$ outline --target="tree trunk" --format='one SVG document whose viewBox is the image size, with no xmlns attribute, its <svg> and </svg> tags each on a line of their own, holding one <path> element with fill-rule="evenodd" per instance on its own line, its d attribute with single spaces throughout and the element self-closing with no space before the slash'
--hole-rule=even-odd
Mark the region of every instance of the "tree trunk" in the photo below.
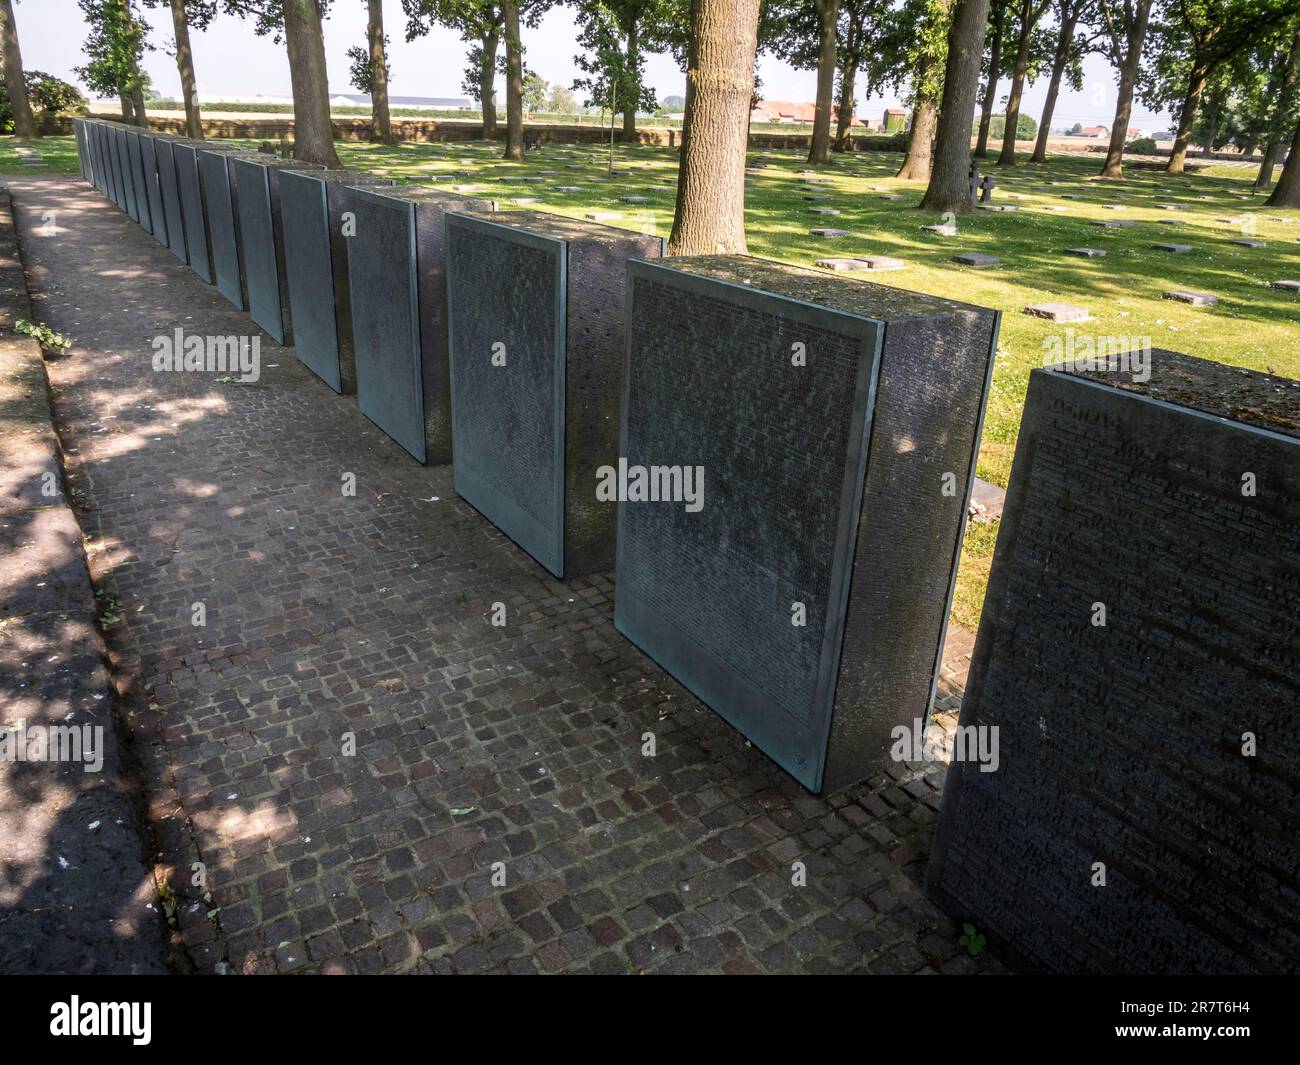
<svg viewBox="0 0 1300 1065">
<path fill-rule="evenodd" d="M 1060 25 L 1049 85 L 1040 122 L 1040 127 L 1034 150 L 1030 158 L 1030 162 L 1041 163 L 1046 161 L 1047 149 L 1051 123 L 1065 69 L 1068 65 L 1079 8 L 1072 5 L 1067 9 Z"/>
<path fill-rule="evenodd" d="M 184 0 L 170 0 L 176 47 L 176 59 L 186 116 L 186 134 L 190 139 L 199 140 L 203 139 L 200 107 L 197 99 L 196 82 L 186 9 Z"/>
<path fill-rule="evenodd" d="M 837 116 L 836 135 L 832 147 L 835 152 L 844 152 L 851 149 L 852 133 L 855 106 L 854 93 L 858 62 L 853 59 L 841 74 L 841 88 Z"/>
<path fill-rule="evenodd" d="M 503 4 L 506 53 L 506 97 L 507 131 L 504 159 L 523 160 L 524 154 L 522 130 L 523 120 L 522 106 L 523 74 L 518 0 L 504 0 Z"/>
<path fill-rule="evenodd" d="M 747 142 L 747 121 L 753 94 L 760 0 L 692 0 L 685 111 L 675 214 L 669 245 L 670 255 L 712 254 L 745 254 L 744 188 Z"/>
<path fill-rule="evenodd" d="M 921 205 L 925 210 L 964 212 L 972 209 L 969 181 L 969 169 L 971 158 L 970 136 L 989 12 L 989 0 L 957 0 L 949 41 L 936 144 L 935 161 L 926 193 Z"/>
<path fill-rule="evenodd" d="M 1267 207 L 1300 208 L 1300 124 L 1297 125 L 1290 147 L 1290 152 L 1277 184 L 1266 202 Z"/>
<path fill-rule="evenodd" d="M 316 0 L 284 0 L 284 31 L 290 70 L 294 112 L 294 159 L 321 164 L 331 168 L 340 167 L 333 141 L 327 74 L 320 13 Z"/>
<path fill-rule="evenodd" d="M 14 122 L 14 137 L 19 140 L 28 140 L 38 135 L 27 92 L 18 35 L 11 0 L 0 0 L 0 42 L 3 52 L 3 72 Z"/>
<path fill-rule="evenodd" d="M 986 156 L 992 112 L 998 83 L 1000 79 L 999 72 L 1001 61 L 1002 39 L 1002 31 L 1007 0 L 994 0 L 991 16 L 993 22 L 989 71 L 981 109 L 981 114 L 975 156 L 982 158 Z"/>
<path fill-rule="evenodd" d="M 479 92 L 483 123 L 483 137 L 489 140 L 494 139 L 497 127 L 497 113 L 494 96 L 496 65 L 496 59 L 499 43 L 499 35 L 494 27 L 481 38 L 481 60 L 479 76 Z"/>
<path fill-rule="evenodd" d="M 119 97 L 122 122 L 129 125 L 135 125 L 135 117 L 134 104 L 129 94 L 119 90 Z"/>
<path fill-rule="evenodd" d="M 1147 29 L 1152 0 L 1138 0 L 1134 12 L 1133 23 L 1127 27 L 1126 51 L 1119 64 L 1120 77 L 1116 106 L 1107 154 L 1100 174 L 1102 178 L 1123 179 L 1122 160 L 1132 108 L 1133 98 L 1142 51 Z"/>
<path fill-rule="evenodd" d="M 372 122 L 371 141 L 384 144 L 394 144 L 388 97 L 388 76 L 383 21 L 382 0 L 368 0 L 368 39 L 372 86 Z"/>
<path fill-rule="evenodd" d="M 131 92 L 136 124 L 143 128 L 148 128 L 148 121 L 143 93 L 142 83 L 137 67 Z"/>
<path fill-rule="evenodd" d="M 1169 160 L 1165 169 L 1167 173 L 1180 174 L 1184 172 L 1186 156 L 1201 99 L 1210 71 L 1208 65 L 1194 67 L 1190 76 L 1186 95 L 1181 111 L 1175 139 Z"/>
<path fill-rule="evenodd" d="M 937 116 L 936 102 L 931 98 L 919 99 L 914 106 L 911 127 L 911 133 L 904 161 L 896 177 L 905 180 L 927 180 L 930 174 L 930 167 Z"/>
<path fill-rule="evenodd" d="M 1281 145 L 1275 141 L 1270 141 L 1266 146 L 1263 158 L 1254 185 L 1256 191 L 1265 191 L 1272 182 L 1272 177 L 1276 162 L 1281 152 Z"/>
<path fill-rule="evenodd" d="M 1003 143 L 998 161 L 1000 165 L 1011 166 L 1016 162 L 1015 156 L 1019 114 L 1028 67 L 1031 38 L 1036 18 L 1034 11 L 1035 0 L 1022 0 L 1019 38 L 1010 94 L 1006 110 Z"/>
<path fill-rule="evenodd" d="M 813 0 L 820 26 L 820 43 L 818 57 L 816 107 L 808 163 L 816 165 L 826 165 L 830 163 L 830 135 L 831 117 L 834 104 L 834 82 L 836 67 L 836 25 L 840 0 Z"/>
<path fill-rule="evenodd" d="M 636 62 L 639 46 L 637 21 L 633 17 L 627 29 L 626 63 L 628 71 L 632 72 L 636 70 Z M 627 142 L 635 142 L 637 138 L 636 127 L 637 99 L 626 101 L 623 113 L 623 139 Z"/>
</svg>

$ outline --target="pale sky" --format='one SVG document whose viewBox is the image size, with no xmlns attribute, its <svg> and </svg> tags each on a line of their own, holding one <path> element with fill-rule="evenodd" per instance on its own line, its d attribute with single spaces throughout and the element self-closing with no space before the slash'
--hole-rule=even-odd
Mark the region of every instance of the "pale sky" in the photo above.
<svg viewBox="0 0 1300 1065">
<path fill-rule="evenodd" d="M 191 33 L 200 96 L 290 96 L 290 85 L 284 46 L 254 35 L 250 23 L 221 14 L 206 33 Z M 465 47 L 454 31 L 440 28 L 408 45 L 400 0 L 384 0 L 385 27 L 390 40 L 391 94 L 409 96 L 461 97 Z M 25 66 L 76 82 L 73 68 L 84 63 L 82 47 L 87 30 L 77 0 L 15 0 L 15 11 Z M 523 30 L 527 65 L 549 81 L 569 85 L 578 74 L 574 62 L 577 34 L 572 8 L 559 7 L 550 11 L 536 30 Z M 1113 118 L 1117 79 L 1111 67 L 1097 55 L 1084 62 L 1087 80 L 1082 93 L 1062 93 L 1052 126 L 1109 125 Z M 334 0 L 324 28 L 330 88 L 333 93 L 357 92 L 348 82 L 347 48 L 365 43 L 366 0 Z M 153 50 L 144 63 L 157 90 L 164 96 L 179 98 L 179 80 L 173 56 L 172 26 L 168 9 L 148 10 Z M 815 94 L 815 72 L 796 70 L 769 56 L 759 60 L 764 95 L 768 100 L 811 101 Z M 648 57 L 646 75 L 661 97 L 684 94 L 684 77 L 669 55 Z M 1131 125 L 1148 129 L 1165 129 L 1170 121 L 1137 105 Z M 1046 91 L 1046 79 L 1028 89 L 1023 111 L 1038 118 Z M 862 114 L 876 118 L 885 107 L 903 106 L 895 97 L 858 102 Z M 1004 80 L 999 93 L 1000 102 L 1009 88 Z M 498 99 L 503 99 L 504 87 L 498 78 Z"/>
</svg>

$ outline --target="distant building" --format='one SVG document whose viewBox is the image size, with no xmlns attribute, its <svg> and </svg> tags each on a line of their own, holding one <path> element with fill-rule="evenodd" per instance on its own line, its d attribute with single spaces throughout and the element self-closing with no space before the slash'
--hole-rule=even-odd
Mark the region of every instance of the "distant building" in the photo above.
<svg viewBox="0 0 1300 1065">
<path fill-rule="evenodd" d="M 811 125 L 815 122 L 816 108 L 815 103 L 800 103 L 788 101 L 762 100 L 751 113 L 751 122 L 787 125 Z M 882 119 L 874 120 L 855 113 L 853 123 L 854 127 L 873 132 L 903 130 L 907 128 L 910 113 L 903 109 L 885 109 Z"/>
<path fill-rule="evenodd" d="M 1108 127 L 1099 125 L 1095 126 L 1082 127 L 1077 133 L 1072 133 L 1071 135 L 1092 139 L 1104 139 L 1110 137 L 1110 131 Z"/>
<path fill-rule="evenodd" d="M 389 95 L 389 108 L 412 108 L 449 110 L 456 109 L 468 110 L 476 107 L 466 98 L 442 98 Z M 331 104 L 338 106 L 371 106 L 371 97 L 367 94 L 336 94 L 331 97 Z"/>
</svg>

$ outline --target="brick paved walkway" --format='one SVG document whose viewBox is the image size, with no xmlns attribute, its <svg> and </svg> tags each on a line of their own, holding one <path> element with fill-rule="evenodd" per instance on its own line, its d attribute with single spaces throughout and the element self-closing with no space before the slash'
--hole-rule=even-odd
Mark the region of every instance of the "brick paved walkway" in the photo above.
<svg viewBox="0 0 1300 1065">
<path fill-rule="evenodd" d="M 239 971 L 956 972 L 999 970 L 998 962 L 958 952 L 956 925 L 921 896 L 919 884 L 938 806 L 943 766 L 919 765 L 830 799 L 809 796 L 612 629 L 610 578 L 557 582 L 453 494 L 449 468 L 420 468 L 356 411 L 265 337 L 258 384 L 221 384 L 212 375 L 153 373 L 150 340 L 179 326 L 198 334 L 248 334 L 253 326 L 142 231 L 81 182 L 14 182 L 30 284 L 39 317 L 78 340 L 69 358 L 49 365 L 63 440 L 94 509 L 83 516 L 96 583 L 119 596 L 126 619 L 108 631 L 151 792 L 151 816 L 178 895 L 181 934 L 198 968 Z M 56 240 L 37 232 L 42 212 L 53 208 L 65 228 Z M 507 627 L 489 625 L 491 603 L 507 604 Z M 791 862 L 806 862 L 808 886 L 791 886 Z M 189 882 L 201 860 L 212 901 Z M 657 734 L 658 757 L 640 755 L 645 731 Z M 206 605 L 206 628 L 190 624 L 196 601 Z M 356 474 L 356 497 L 341 494 L 343 474 Z M 505 886 L 492 883 L 493 863 L 504 863 Z"/>
<path fill-rule="evenodd" d="M 30 738 L 51 728 L 80 730 L 93 741 L 82 762 L 0 759 L 0 974 L 164 972 L 162 930 L 146 847 L 142 812 L 114 725 L 113 700 L 78 523 L 66 499 L 40 346 L 13 331 L 17 320 L 31 317 L 6 191 L 0 190 L 0 726 L 8 743 L 28 754 Z"/>
</svg>

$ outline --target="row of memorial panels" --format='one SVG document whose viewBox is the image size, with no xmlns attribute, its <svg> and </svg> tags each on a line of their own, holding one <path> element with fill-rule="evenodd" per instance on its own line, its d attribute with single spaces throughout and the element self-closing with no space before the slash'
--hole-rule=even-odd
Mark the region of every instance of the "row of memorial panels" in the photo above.
<svg viewBox="0 0 1300 1065">
<path fill-rule="evenodd" d="M 86 176 L 302 360 L 421 462 L 452 463 L 456 490 L 553 573 L 567 577 L 616 566 L 615 625 L 811 790 L 839 788 L 924 753 L 997 336 L 996 312 L 746 257 L 663 259 L 659 239 L 535 212 L 492 213 L 493 205 L 432 189 L 402 187 L 96 122 L 77 129 Z M 958 736 L 972 745 L 953 773 L 931 869 L 931 890 L 952 912 L 973 917 L 1033 968 L 1073 969 L 1284 968 L 1299 955 L 1265 943 L 1240 898 L 1216 896 L 1211 916 L 1188 870 L 1222 879 L 1267 875 L 1286 898 L 1261 909 L 1290 944 L 1300 932 L 1297 845 L 1247 833 L 1241 809 L 1270 823 L 1296 813 L 1297 742 L 1245 764 L 1225 754 L 1225 725 L 1202 705 L 1249 707 L 1252 727 L 1297 739 L 1296 619 L 1285 598 L 1297 566 L 1297 435 L 1223 416 L 1186 382 L 1225 392 L 1218 365 L 1157 350 L 1143 389 L 1107 373 L 1033 373 Z M 1224 487 L 1245 468 L 1269 486 L 1240 523 L 1224 521 Z M 1243 598 L 1249 603 L 1210 636 L 1188 603 Z M 1108 896 L 1093 890 L 1091 854 L 1114 853 L 1124 883 Z M 1275 378 L 1233 370 L 1232 389 L 1256 388 L 1255 412 L 1277 404 Z M 1111 755 L 1074 766 L 1056 737 L 1087 734 Z M 1134 823 L 1153 816 L 1186 825 L 1155 841 Z M 1187 850 L 1190 826 L 1217 825 L 1202 855 Z M 990 763 L 979 743 L 1000 727 L 1008 741 Z M 1147 467 L 1127 481 L 1114 455 L 1140 456 Z M 1097 798 L 1097 775 L 1130 797 L 1118 804 Z M 1112 566 L 1097 563 L 1098 537 L 1117 552 Z M 1154 941 L 1133 938 L 1141 921 L 1161 928 Z"/>
</svg>

